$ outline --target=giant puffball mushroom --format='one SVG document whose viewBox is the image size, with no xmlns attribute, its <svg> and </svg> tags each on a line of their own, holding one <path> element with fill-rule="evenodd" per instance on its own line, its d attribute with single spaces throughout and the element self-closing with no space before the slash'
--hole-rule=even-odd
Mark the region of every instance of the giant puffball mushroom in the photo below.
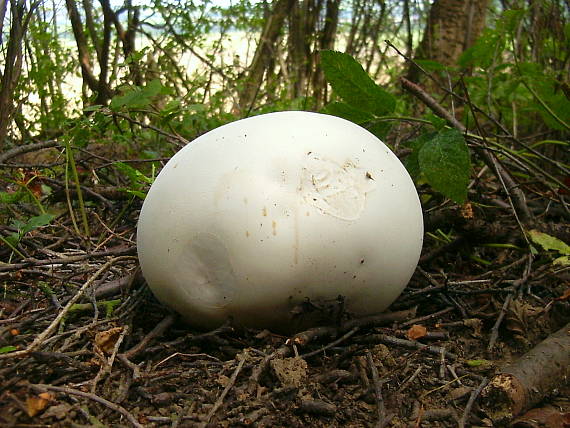
<svg viewBox="0 0 570 428">
<path fill-rule="evenodd" d="M 402 164 L 386 145 L 362 127 L 341 118 L 311 112 L 287 111 L 255 116 L 224 125 L 199 137 L 173 156 L 151 186 L 140 213 L 137 242 L 141 268 L 148 285 L 159 300 L 179 313 L 192 325 L 207 328 L 218 326 L 230 317 L 245 326 L 290 330 L 297 317 L 303 317 L 299 307 L 322 308 L 342 296 L 344 311 L 357 317 L 382 312 L 398 297 L 414 272 L 421 250 L 423 238 L 423 221 L 420 203 L 413 182 Z"/>
</svg>

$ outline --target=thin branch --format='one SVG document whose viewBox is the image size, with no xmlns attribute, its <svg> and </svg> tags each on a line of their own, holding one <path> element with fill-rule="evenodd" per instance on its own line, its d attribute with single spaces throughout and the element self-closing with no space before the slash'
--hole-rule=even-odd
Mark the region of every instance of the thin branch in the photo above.
<svg viewBox="0 0 570 428">
<path fill-rule="evenodd" d="M 101 404 L 112 410 L 117 412 L 124 416 L 135 428 L 144 428 L 142 424 L 140 424 L 134 416 L 123 407 L 94 394 L 67 387 L 63 387 L 41 384 L 31 384 L 30 387 L 36 390 L 42 391 L 49 390 L 56 392 L 83 397 Z"/>
<path fill-rule="evenodd" d="M 519 211 L 520 220 L 524 223 L 530 223 L 533 218 L 526 202 L 525 195 L 506 169 L 499 163 L 494 155 L 484 146 L 476 149 L 483 157 L 486 163 L 495 170 L 498 177 L 504 185 L 504 188 L 508 196 L 512 195 L 513 201 Z M 401 80 L 403 87 L 427 106 L 437 115 L 447 121 L 449 125 L 463 133 L 467 132 L 466 127 L 454 117 L 433 98 L 418 85 L 402 77 Z"/>
<path fill-rule="evenodd" d="M 65 307 L 60 311 L 56 317 L 44 331 L 38 335 L 26 349 L 19 351 L 4 354 L 0 354 L 0 360 L 25 356 L 40 347 L 44 341 L 46 339 L 52 334 L 62 320 L 67 314 L 72 306 L 76 303 L 89 287 L 91 287 L 97 278 L 119 260 L 124 260 L 126 257 L 117 257 L 111 259 L 95 272 L 81 287 L 76 293 L 67 303 Z"/>
</svg>

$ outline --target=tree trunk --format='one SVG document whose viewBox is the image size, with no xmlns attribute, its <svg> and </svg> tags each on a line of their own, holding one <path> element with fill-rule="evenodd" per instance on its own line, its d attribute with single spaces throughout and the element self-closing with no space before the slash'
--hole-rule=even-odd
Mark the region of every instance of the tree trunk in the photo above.
<svg viewBox="0 0 570 428">
<path fill-rule="evenodd" d="M 320 50 L 334 49 L 335 36 L 337 31 L 340 5 L 340 0 L 327 0 L 325 19 L 324 28 L 323 28 L 319 38 L 319 46 Z M 324 105 L 326 98 L 326 85 L 323 72 L 319 61 L 316 62 L 313 80 L 313 95 L 315 99 L 315 104 L 316 108 L 320 108 Z"/>
<path fill-rule="evenodd" d="M 11 24 L 5 57 L 4 68 L 0 77 L 0 149 L 5 145 L 5 139 L 8 133 L 15 107 L 13 98 L 14 92 L 22 70 L 22 47 L 23 39 L 27 29 L 31 15 L 34 9 L 39 5 L 39 1 L 34 2 L 30 7 L 30 11 L 26 14 L 26 2 L 23 0 L 13 0 L 10 2 Z M 0 5 L 0 14 L 4 17 L 7 7 L 7 0 Z"/>
<path fill-rule="evenodd" d="M 266 20 L 255 54 L 244 81 L 243 88 L 239 96 L 239 111 L 247 114 L 251 108 L 256 97 L 263 80 L 264 75 L 271 57 L 274 53 L 274 47 L 282 28 L 291 8 L 296 0 L 275 0 L 273 8 Z"/>
<path fill-rule="evenodd" d="M 421 43 L 415 54 L 415 59 L 431 60 L 436 61 L 445 66 L 452 67 L 456 65 L 461 54 L 468 48 L 472 46 L 484 27 L 487 8 L 489 0 L 433 0 L 428 20 Z M 420 70 L 411 63 L 408 73 L 408 79 L 417 82 L 420 77 Z"/>
</svg>

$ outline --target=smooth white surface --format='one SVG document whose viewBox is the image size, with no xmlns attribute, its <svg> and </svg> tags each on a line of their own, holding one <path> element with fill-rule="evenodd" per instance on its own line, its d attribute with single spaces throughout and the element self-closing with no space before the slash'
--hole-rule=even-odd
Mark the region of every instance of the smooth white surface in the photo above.
<svg viewBox="0 0 570 428">
<path fill-rule="evenodd" d="M 137 241 L 139 258 L 144 277 L 158 299 L 178 312 L 193 325 L 211 328 L 231 317 L 245 325 L 288 330 L 297 320 L 294 307 L 307 299 L 318 305 L 334 301 L 340 295 L 345 297 L 345 310 L 358 316 L 383 311 L 396 299 L 408 282 L 418 262 L 423 238 L 422 212 L 414 184 L 403 166 L 390 149 L 368 131 L 346 120 L 331 116 L 306 112 L 279 112 L 249 118 L 228 124 L 202 135 L 178 152 L 161 171 L 145 199 L 139 220 Z"/>
</svg>

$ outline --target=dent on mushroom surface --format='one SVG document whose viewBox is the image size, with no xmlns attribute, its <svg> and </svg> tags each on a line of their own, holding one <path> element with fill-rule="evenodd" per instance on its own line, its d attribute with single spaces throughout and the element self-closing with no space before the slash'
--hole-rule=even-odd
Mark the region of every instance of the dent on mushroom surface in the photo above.
<svg viewBox="0 0 570 428">
<path fill-rule="evenodd" d="M 344 119 L 310 112 L 279 112 L 244 119 L 220 127 L 203 135 L 178 152 L 161 171 L 145 199 L 138 224 L 138 251 L 143 274 L 156 297 L 196 326 L 211 328 L 223 323 L 230 315 L 237 322 L 250 326 L 288 330 L 329 319 L 341 296 L 346 313 L 359 316 L 383 311 L 397 298 L 411 277 L 420 255 L 423 235 L 422 211 L 414 185 L 402 164 L 382 142 L 366 130 Z"/>
</svg>

